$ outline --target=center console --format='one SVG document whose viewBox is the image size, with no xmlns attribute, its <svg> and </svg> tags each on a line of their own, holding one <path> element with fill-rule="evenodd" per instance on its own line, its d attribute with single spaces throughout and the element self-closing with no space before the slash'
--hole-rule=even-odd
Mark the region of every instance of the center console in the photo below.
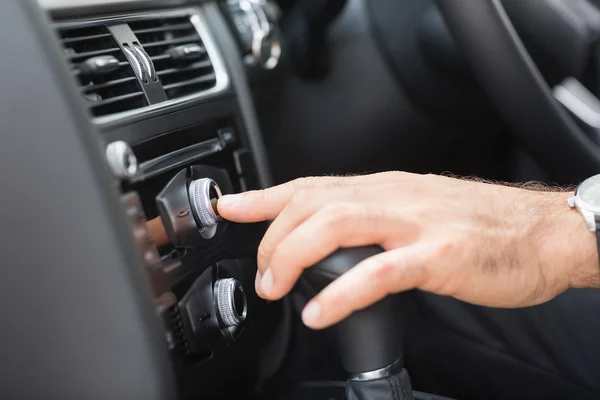
<svg viewBox="0 0 600 400">
<path fill-rule="evenodd" d="M 164 324 L 164 343 L 169 351 L 183 397 L 244 394 L 261 380 L 265 362 L 276 364 L 284 352 L 272 347 L 271 338 L 282 327 L 281 304 L 267 304 L 256 296 L 254 289 L 257 247 L 266 229 L 266 224 L 231 224 L 211 214 L 210 201 L 221 195 L 266 187 L 270 180 L 247 82 L 246 68 L 273 70 L 277 65 L 280 50 L 275 27 L 264 2 L 236 1 L 221 7 L 211 2 L 163 9 L 112 11 L 111 6 L 87 8 L 85 18 L 52 2 L 45 2 L 54 17 L 54 27 L 71 74 L 92 121 L 102 133 L 98 140 L 124 207 L 139 256 L 153 291 L 157 312 Z M 208 209 L 197 201 L 208 198 Z M 223 10 L 227 10 L 229 25 L 223 17 Z"/>
</svg>

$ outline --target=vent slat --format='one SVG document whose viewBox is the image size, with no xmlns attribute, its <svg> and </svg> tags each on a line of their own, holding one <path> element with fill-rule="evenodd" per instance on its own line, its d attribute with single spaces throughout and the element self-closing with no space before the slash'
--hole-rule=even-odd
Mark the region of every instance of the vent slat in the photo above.
<svg viewBox="0 0 600 400">
<path fill-rule="evenodd" d="M 68 56 L 69 60 L 84 59 L 90 58 L 95 56 L 119 53 L 122 51 L 119 47 L 115 47 L 113 48 L 105 49 L 86 52 L 83 53 L 71 54 Z"/>
<path fill-rule="evenodd" d="M 98 107 L 102 107 L 127 100 L 138 97 L 140 97 L 144 96 L 144 92 L 134 92 L 136 93 L 131 93 L 111 98 L 106 100 L 102 100 L 97 102 L 90 102 L 90 106 L 94 108 Z"/>
<path fill-rule="evenodd" d="M 156 27 L 143 29 L 133 30 L 134 34 L 139 35 L 137 34 L 155 33 L 166 32 L 170 31 L 185 30 L 194 29 L 193 25 L 190 21 L 189 23 L 184 23 L 164 26 L 160 26 Z"/>
<path fill-rule="evenodd" d="M 167 91 L 179 88 L 186 86 L 189 86 L 198 84 L 210 81 L 215 79 L 215 76 L 212 72 L 210 75 L 206 75 L 201 77 L 187 80 L 167 85 L 164 86 L 164 90 Z"/>
<path fill-rule="evenodd" d="M 209 67 L 213 66 L 209 59 L 204 61 L 198 62 L 188 66 L 180 68 L 172 68 L 160 70 L 157 70 L 157 74 L 162 77 L 162 76 L 172 74 L 183 72 L 187 72 L 196 70 Z"/>
<path fill-rule="evenodd" d="M 159 46 L 172 45 L 182 44 L 186 43 L 195 42 L 199 39 L 197 35 L 193 35 L 195 36 L 188 36 L 171 40 L 166 40 L 155 42 L 147 43 L 143 43 L 144 48 L 150 48 Z"/>
<path fill-rule="evenodd" d="M 132 77 L 128 77 L 120 79 L 118 79 L 106 82 L 105 83 L 86 86 L 83 87 L 82 90 L 87 93 L 93 91 L 95 91 L 112 87 L 120 85 L 124 83 L 133 82 L 137 80 L 138 79 L 134 76 Z"/>
<path fill-rule="evenodd" d="M 63 44 L 69 44 L 84 41 L 107 38 L 111 37 L 112 36 L 108 33 L 103 33 L 105 34 L 99 34 L 86 36 L 76 37 L 66 38 L 62 40 Z"/>
<path fill-rule="evenodd" d="M 144 19 L 133 21 L 129 23 L 131 29 L 134 31 L 141 29 L 151 28 L 159 26 L 173 26 L 178 24 L 190 22 L 190 16 L 170 16 L 164 17 L 160 17 L 149 17 Z"/>
<path fill-rule="evenodd" d="M 72 74 L 76 76 L 80 74 L 81 72 L 81 70 L 76 66 L 72 66 L 72 68 L 70 71 Z M 125 66 L 129 66 L 129 62 L 125 61 L 121 61 L 123 62 L 119 62 L 119 67 L 121 68 Z"/>
<path fill-rule="evenodd" d="M 160 55 L 152 56 L 151 58 L 154 63 L 155 62 L 169 59 L 170 57 L 170 55 L 164 54 Z"/>
</svg>

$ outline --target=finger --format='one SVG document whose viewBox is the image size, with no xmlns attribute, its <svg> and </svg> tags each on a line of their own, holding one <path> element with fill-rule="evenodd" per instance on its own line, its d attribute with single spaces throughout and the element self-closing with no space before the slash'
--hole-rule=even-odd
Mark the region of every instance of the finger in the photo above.
<svg viewBox="0 0 600 400">
<path fill-rule="evenodd" d="M 326 206 L 314 214 L 289 234 L 274 251 L 267 269 L 262 273 L 261 294 L 268 299 L 279 299 L 289 292 L 303 271 L 328 256 L 341 247 L 354 247 L 378 244 L 386 246 L 386 238 L 394 238 L 396 242 L 403 236 L 408 240 L 416 234 L 416 226 L 406 223 L 396 215 L 386 211 L 377 204 L 363 203 L 339 203 Z"/>
<path fill-rule="evenodd" d="M 421 246 L 409 246 L 378 254 L 363 261 L 329 285 L 307 304 L 302 314 L 303 322 L 309 327 L 315 329 L 322 329 L 339 322 L 349 316 L 355 311 L 363 309 L 379 301 L 389 294 L 403 292 L 423 285 L 428 275 L 428 250 Z"/>
<path fill-rule="evenodd" d="M 323 187 L 342 186 L 348 183 L 357 184 L 366 184 L 380 182 L 385 180 L 392 179 L 392 175 L 397 173 L 380 173 L 371 175 L 348 177 L 315 177 L 298 179 L 267 189 L 247 192 L 239 194 L 223 196 L 218 203 L 218 210 L 221 216 L 230 221 L 246 223 L 253 222 L 257 222 L 275 219 L 284 208 L 290 200 L 299 190 Z"/>
<path fill-rule="evenodd" d="M 284 208 L 290 200 L 298 191 L 321 186 L 326 183 L 331 184 L 342 183 L 345 178 L 327 177 L 312 177 L 298 179 L 263 190 L 251 191 L 239 194 L 223 196 L 218 203 L 218 210 L 221 216 L 228 220 L 238 222 L 257 222 L 275 219 Z"/>
<path fill-rule="evenodd" d="M 358 200 L 356 188 L 354 185 L 347 185 L 332 189 L 330 188 L 306 189 L 298 191 L 290 200 L 284 209 L 273 222 L 265 234 L 258 249 L 258 267 L 261 274 L 265 270 L 270 263 L 271 256 L 284 238 L 302 223 L 326 204 L 331 203 L 353 200 Z"/>
</svg>

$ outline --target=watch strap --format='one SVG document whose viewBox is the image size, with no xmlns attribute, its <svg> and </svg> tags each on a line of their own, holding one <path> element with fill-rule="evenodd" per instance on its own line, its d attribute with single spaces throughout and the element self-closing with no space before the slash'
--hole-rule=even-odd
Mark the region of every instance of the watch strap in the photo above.
<svg viewBox="0 0 600 400">
<path fill-rule="evenodd" d="M 600 263 L 600 216 L 598 215 L 597 215 L 594 217 L 595 221 L 595 227 L 596 227 L 595 231 L 597 242 L 597 246 L 599 261 Z"/>
</svg>

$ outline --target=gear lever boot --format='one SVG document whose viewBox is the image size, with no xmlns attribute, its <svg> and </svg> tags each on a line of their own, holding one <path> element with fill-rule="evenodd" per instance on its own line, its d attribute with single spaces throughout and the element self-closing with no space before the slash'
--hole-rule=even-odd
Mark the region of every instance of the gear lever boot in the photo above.
<svg viewBox="0 0 600 400">
<path fill-rule="evenodd" d="M 349 376 L 346 393 L 347 398 L 353 400 L 407 400 L 413 398 L 408 373 L 403 368 L 403 352 L 404 324 L 401 296 L 393 294 L 366 308 L 355 312 L 346 319 L 335 326 L 337 343 L 343 365 Z M 368 247 L 342 249 L 304 272 L 304 277 L 315 289 L 320 290 L 362 261 L 383 251 L 379 246 L 370 246 Z"/>
</svg>

